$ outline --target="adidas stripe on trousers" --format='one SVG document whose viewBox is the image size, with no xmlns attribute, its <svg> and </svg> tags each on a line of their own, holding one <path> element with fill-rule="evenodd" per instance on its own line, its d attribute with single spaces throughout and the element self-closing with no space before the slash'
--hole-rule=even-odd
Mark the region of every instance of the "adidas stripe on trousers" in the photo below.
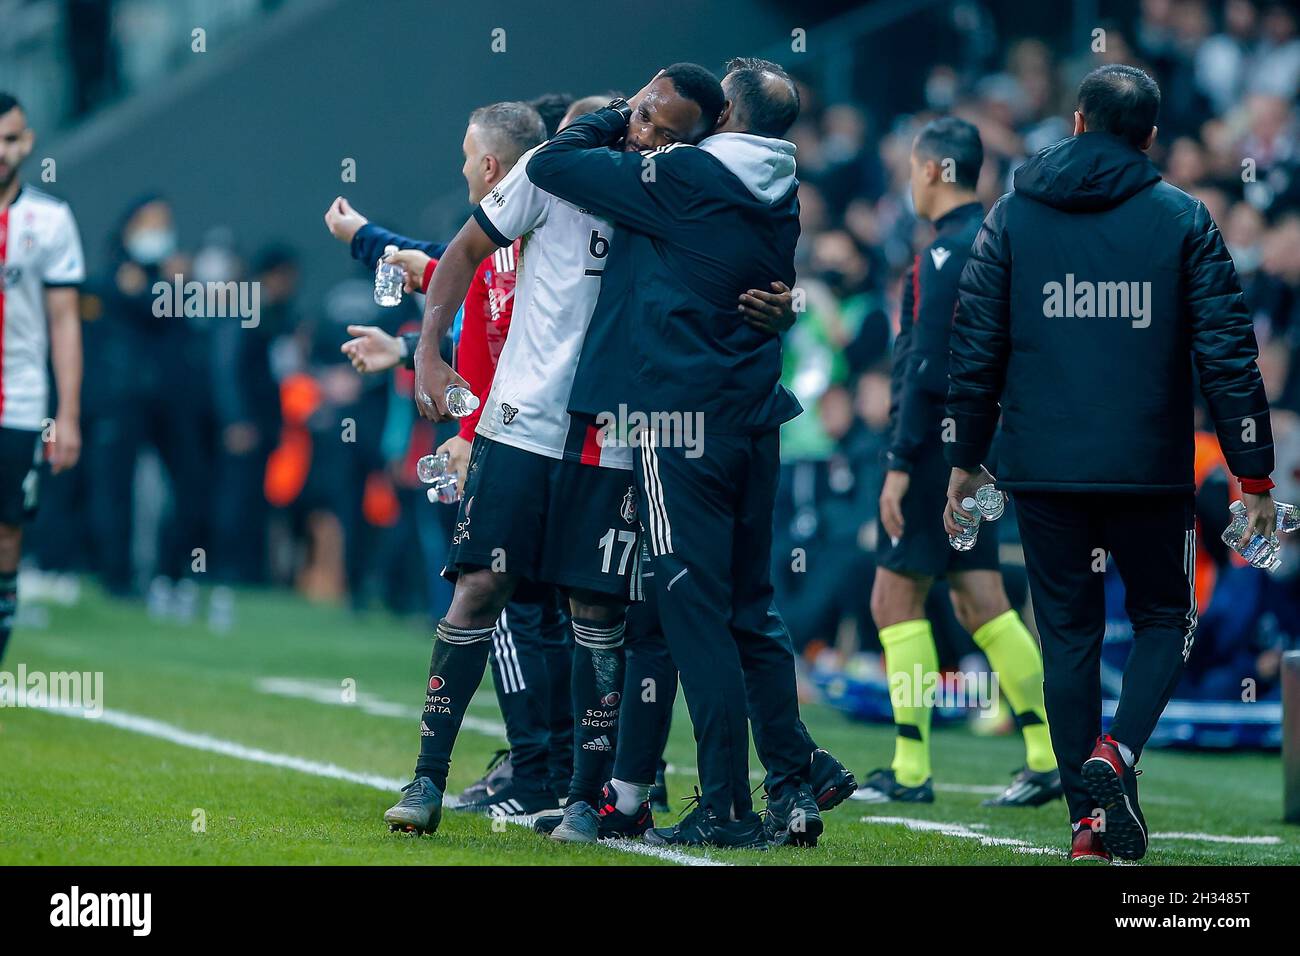
<svg viewBox="0 0 1300 956">
<path fill-rule="evenodd" d="M 639 486 L 642 524 L 649 539 L 654 575 L 651 581 L 661 627 L 678 672 L 697 742 L 697 762 L 703 801 L 724 819 L 733 812 L 738 818 L 752 808 L 748 770 L 748 717 L 754 717 L 755 745 L 769 773 L 769 787 L 801 779 L 809 763 L 811 744 L 799 719 L 793 655 L 788 631 L 774 605 L 771 578 L 772 525 L 779 466 L 779 433 L 774 429 L 755 435 L 705 434 L 698 448 L 665 447 L 647 430 L 638 449 L 635 470 Z"/>
<path fill-rule="evenodd" d="M 550 788 L 561 793 L 567 788 L 573 764 L 572 735 L 573 716 L 569 689 L 572 651 L 568 617 L 555 587 L 523 581 L 502 613 L 492 636 L 492 653 L 489 659 L 493 670 L 494 686 L 506 728 L 514 779 L 536 789 Z"/>
<path fill-rule="evenodd" d="M 1101 653 L 1106 621 L 1103 571 L 1109 556 L 1125 585 L 1125 606 L 1133 627 L 1134 638 L 1110 735 L 1139 755 L 1174 691 L 1192 649 L 1196 629 L 1194 500 L 1191 493 L 1148 494 L 1013 492 L 1037 627 L 1040 634 L 1044 665 L 1046 707 L 1054 746 L 1072 822 L 1091 815 L 1093 808 L 1080 771 L 1101 731 Z"/>
</svg>

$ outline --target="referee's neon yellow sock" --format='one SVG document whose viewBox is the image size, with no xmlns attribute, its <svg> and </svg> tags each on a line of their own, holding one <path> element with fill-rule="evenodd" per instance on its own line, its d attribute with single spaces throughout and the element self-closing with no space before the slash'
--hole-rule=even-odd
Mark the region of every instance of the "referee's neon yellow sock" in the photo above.
<svg viewBox="0 0 1300 956">
<path fill-rule="evenodd" d="M 930 747 L 931 711 L 925 704 L 925 681 L 933 679 L 938 670 L 937 653 L 929 620 L 921 619 L 902 622 L 880 629 L 879 635 L 884 652 L 895 724 L 897 730 L 895 755 L 891 766 L 899 783 L 911 787 L 922 785 L 931 775 Z"/>
<path fill-rule="evenodd" d="M 1027 764 L 1032 771 L 1041 772 L 1056 769 L 1057 763 L 1051 744 L 1044 699 L 1042 659 L 1036 642 L 1015 610 L 1009 610 L 980 626 L 972 636 L 976 644 L 984 653 L 998 677 L 1000 687 L 1015 713 L 1024 738 Z"/>
</svg>

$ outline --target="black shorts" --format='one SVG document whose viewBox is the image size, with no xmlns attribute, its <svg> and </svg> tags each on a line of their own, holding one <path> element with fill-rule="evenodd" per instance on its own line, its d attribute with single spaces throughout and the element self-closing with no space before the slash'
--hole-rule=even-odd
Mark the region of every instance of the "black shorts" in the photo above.
<svg viewBox="0 0 1300 956">
<path fill-rule="evenodd" d="M 0 427 L 0 525 L 19 526 L 36 514 L 41 476 L 45 466 L 41 431 L 37 431 Z"/>
<path fill-rule="evenodd" d="M 951 547 L 942 521 L 951 469 L 945 461 L 941 447 L 934 445 L 925 448 L 913 466 L 908 490 L 902 501 L 904 533 L 897 545 L 893 544 L 878 518 L 877 565 L 899 574 L 939 578 L 953 572 L 980 570 L 998 570 L 998 521 L 981 523 L 975 546 L 970 551 L 960 552 Z"/>
<path fill-rule="evenodd" d="M 536 582 L 567 588 L 583 588 L 633 601 L 640 596 L 640 537 L 633 472 L 550 458 L 479 436 L 473 442 L 463 498 L 458 511 L 445 575 L 453 579 L 460 568 L 488 567 Z"/>
</svg>

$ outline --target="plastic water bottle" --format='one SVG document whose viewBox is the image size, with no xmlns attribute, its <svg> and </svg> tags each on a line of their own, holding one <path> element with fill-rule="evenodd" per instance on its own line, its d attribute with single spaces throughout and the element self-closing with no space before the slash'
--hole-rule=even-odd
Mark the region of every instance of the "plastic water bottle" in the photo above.
<svg viewBox="0 0 1300 956">
<path fill-rule="evenodd" d="M 404 279 L 404 271 L 401 266 L 387 262 L 383 259 L 399 251 L 396 245 L 386 245 L 383 258 L 378 260 L 375 275 L 374 299 L 377 304 L 383 307 L 391 307 L 399 305 L 402 299 Z"/>
<path fill-rule="evenodd" d="M 1224 543 L 1243 557 L 1251 566 L 1268 571 L 1275 571 L 1282 565 L 1279 555 L 1280 541 L 1276 533 L 1268 539 L 1259 534 L 1253 534 L 1243 547 L 1239 543 L 1247 528 L 1249 521 L 1244 503 L 1237 499 L 1230 504 L 1231 522 L 1220 537 Z M 1277 532 L 1292 533 L 1300 529 L 1300 507 L 1282 502 L 1275 502 L 1277 518 Z"/>
<path fill-rule="evenodd" d="M 954 512 L 953 519 L 963 530 L 959 535 L 949 535 L 950 544 L 956 551 L 969 551 L 975 546 L 981 520 L 981 512 L 974 497 L 966 497 L 961 500 L 962 508 L 973 515 L 969 520 L 958 513 Z"/>
<path fill-rule="evenodd" d="M 444 453 L 423 456 L 417 463 L 416 470 L 420 481 L 431 486 L 426 493 L 430 502 L 439 503 L 455 503 L 459 498 L 459 490 L 457 486 L 457 475 L 447 470 L 449 462 L 449 453 Z"/>
<path fill-rule="evenodd" d="M 975 504 L 983 520 L 994 521 L 1001 517 L 1005 509 L 1006 495 L 996 488 L 994 484 L 990 483 L 978 488 L 974 496 Z"/>
<path fill-rule="evenodd" d="M 445 392 L 445 399 L 448 411 L 453 417 L 464 418 L 479 407 L 480 401 L 468 388 L 455 384 L 448 386 Z"/>
</svg>

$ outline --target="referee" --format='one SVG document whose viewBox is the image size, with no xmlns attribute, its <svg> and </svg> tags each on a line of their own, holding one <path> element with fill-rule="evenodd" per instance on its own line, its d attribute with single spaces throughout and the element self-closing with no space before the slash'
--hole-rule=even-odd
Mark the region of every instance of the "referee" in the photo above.
<svg viewBox="0 0 1300 956">
<path fill-rule="evenodd" d="M 951 344 L 947 409 L 954 431 L 946 453 L 952 471 L 943 521 L 952 534 L 961 500 L 988 478 L 982 469 L 1001 407 L 1000 485 L 1014 495 L 1043 652 L 1046 706 L 1073 830 L 1072 860 L 1139 859 L 1146 852 L 1147 830 L 1137 799 L 1135 765 L 1190 656 L 1196 628 L 1193 445 L 1194 382 L 1198 380 L 1228 466 L 1239 481 L 1252 532 L 1273 534 L 1276 514 L 1270 494 L 1273 452 L 1268 405 L 1256 363 L 1257 345 L 1232 259 L 1204 204 L 1164 181 L 1145 153 L 1154 140 L 1161 92 L 1149 75 L 1131 66 L 1109 65 L 1089 73 L 1078 90 L 1073 136 L 1038 153 L 1014 173 L 1014 191 L 998 200 L 986 218 L 961 277 Z M 1101 735 L 1100 655 L 1104 630 L 1103 572 L 1110 556 L 1123 579 L 1135 639 L 1110 735 Z"/>
</svg>

